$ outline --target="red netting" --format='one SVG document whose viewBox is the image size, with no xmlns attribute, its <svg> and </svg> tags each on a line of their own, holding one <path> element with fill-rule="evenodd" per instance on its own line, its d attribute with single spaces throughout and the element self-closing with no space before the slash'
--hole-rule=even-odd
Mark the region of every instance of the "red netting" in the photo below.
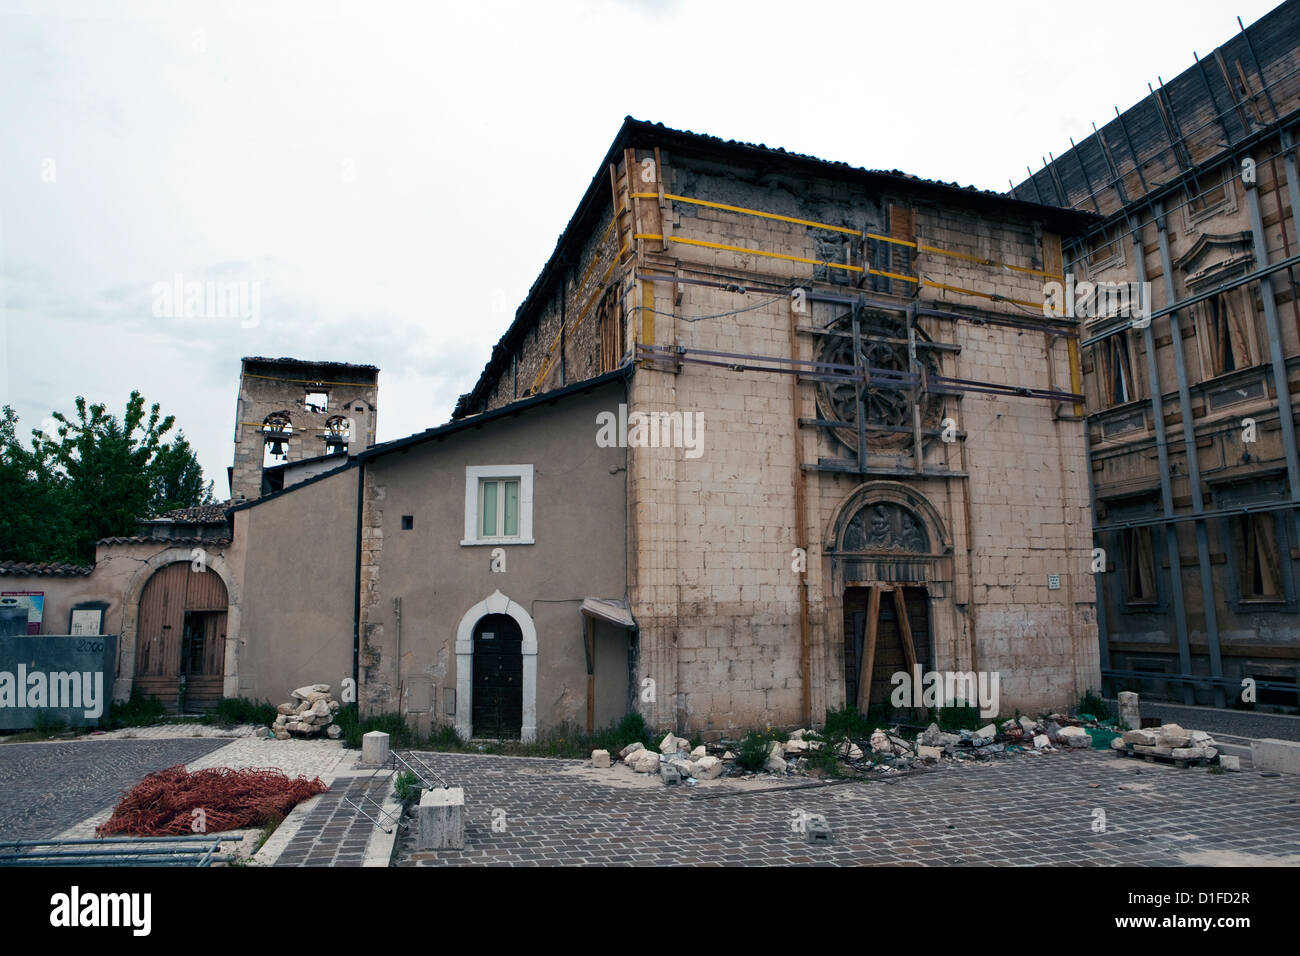
<svg viewBox="0 0 1300 956">
<path fill-rule="evenodd" d="M 108 821 L 96 828 L 97 836 L 124 834 L 142 836 L 180 835 L 264 826 L 269 822 L 279 822 L 298 803 L 328 789 L 319 778 L 289 777 L 279 770 L 214 768 L 190 773 L 180 764 L 149 775 L 125 794 Z"/>
</svg>

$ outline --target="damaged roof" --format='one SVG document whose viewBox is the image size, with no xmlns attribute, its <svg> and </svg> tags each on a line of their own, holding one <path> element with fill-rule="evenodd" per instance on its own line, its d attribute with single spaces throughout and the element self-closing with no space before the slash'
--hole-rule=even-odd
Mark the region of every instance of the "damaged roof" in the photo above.
<svg viewBox="0 0 1300 956">
<path fill-rule="evenodd" d="M 60 576 L 64 577 L 79 576 L 86 576 L 92 573 L 94 565 L 83 565 L 55 562 L 23 562 L 0 560 L 0 575 L 19 576 Z"/>
<path fill-rule="evenodd" d="M 776 148 L 677 129 L 627 116 L 620 128 L 573 215 L 557 241 L 555 249 L 516 312 L 514 320 L 494 348 L 472 391 L 460 395 L 453 413 L 453 420 L 471 414 L 481 403 L 487 387 L 504 370 L 540 306 L 569 265 L 574 262 L 584 240 L 610 206 L 608 165 L 617 162 L 623 149 L 660 147 L 682 155 L 735 157 L 763 170 L 780 170 L 812 177 L 836 179 L 885 190 L 902 190 L 969 209 L 997 211 L 1040 221 L 1052 230 L 1071 235 L 1081 233 L 1100 218 L 1091 213 L 1021 200 L 1000 192 L 922 178 L 896 170 L 872 170 Z"/>
<path fill-rule="evenodd" d="M 379 368 L 375 365 L 319 360 L 305 360 L 288 357 L 275 358 L 256 356 L 247 356 L 240 359 L 244 363 L 257 363 L 283 365 L 290 365 L 300 367 L 349 369 L 353 370 L 378 372 Z"/>
<path fill-rule="evenodd" d="M 226 512 L 229 506 L 229 501 L 222 501 L 210 504 L 178 509 L 148 519 L 145 523 L 150 524 L 167 524 L 190 525 L 226 524 Z"/>
</svg>

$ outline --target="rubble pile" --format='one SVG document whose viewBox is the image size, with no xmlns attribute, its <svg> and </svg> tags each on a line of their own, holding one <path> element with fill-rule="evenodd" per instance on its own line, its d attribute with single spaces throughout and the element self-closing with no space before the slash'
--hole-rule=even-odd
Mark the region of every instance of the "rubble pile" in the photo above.
<svg viewBox="0 0 1300 956">
<path fill-rule="evenodd" d="M 338 739 L 343 731 L 334 721 L 336 712 L 341 708 L 339 702 L 330 696 L 331 685 L 319 683 L 301 687 L 292 691 L 291 700 L 277 706 L 278 715 L 271 729 L 276 739 L 287 740 L 292 736 L 305 737 L 315 737 L 322 733 L 331 739 Z"/>
<path fill-rule="evenodd" d="M 666 786 L 718 778 L 752 776 L 758 773 L 777 775 L 804 775 L 824 773 L 830 768 L 842 774 L 889 773 L 920 769 L 946 761 L 984 761 L 1020 755 L 1034 756 L 1087 748 L 1149 752 L 1176 760 L 1201 761 L 1215 758 L 1218 752 L 1208 732 L 1189 731 L 1172 724 L 1149 730 L 1120 731 L 1087 715 L 1053 714 L 1037 719 L 1026 716 L 955 732 L 944 731 L 934 722 L 917 734 L 915 725 L 905 735 L 903 725 L 874 729 L 868 740 L 828 739 L 816 731 L 800 729 L 790 733 L 785 741 L 773 740 L 767 744 L 767 757 L 760 772 L 744 767 L 736 756 L 741 742 L 725 740 L 692 748 L 689 741 L 669 732 L 654 750 L 635 741 L 613 755 L 601 749 L 592 753 L 592 767 L 609 768 L 621 763 L 636 773 L 659 775 Z M 751 767 L 757 763 L 751 753 Z"/>
<path fill-rule="evenodd" d="M 1138 754 L 1162 757 L 1178 761 L 1198 761 L 1215 759 L 1219 754 L 1218 747 L 1209 733 L 1203 731 L 1187 730 L 1176 724 L 1171 723 L 1148 729 L 1128 730 L 1110 743 L 1115 750 L 1128 750 Z"/>
</svg>

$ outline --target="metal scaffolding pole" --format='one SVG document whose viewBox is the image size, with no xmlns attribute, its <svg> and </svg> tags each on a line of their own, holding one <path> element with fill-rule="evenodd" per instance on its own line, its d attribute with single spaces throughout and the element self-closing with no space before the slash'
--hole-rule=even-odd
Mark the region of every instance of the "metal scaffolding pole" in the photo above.
<svg viewBox="0 0 1300 956">
<path fill-rule="evenodd" d="M 1203 512 L 1200 472 L 1189 386 L 1182 346 L 1181 324 L 1178 310 L 1169 313 L 1173 357 L 1176 371 L 1190 494 L 1194 514 L 1200 516 Z M 1196 520 L 1195 526 L 1203 608 L 1209 649 L 1211 676 L 1217 678 L 1222 676 L 1217 614 L 1205 520 Z M 1158 201 L 1155 206 L 1158 242 L 1167 301 L 1174 302 L 1176 297 L 1163 203 Z M 1180 662 L 1184 673 L 1191 673 L 1188 634 L 1185 629 L 1179 632 Z M 1215 706 L 1222 707 L 1225 702 L 1221 685 L 1215 685 Z M 1184 703 L 1194 704 L 1194 689 L 1187 684 L 1184 688 Z M 1181 560 L 1171 563 L 1171 575 L 1181 576 Z"/>
</svg>

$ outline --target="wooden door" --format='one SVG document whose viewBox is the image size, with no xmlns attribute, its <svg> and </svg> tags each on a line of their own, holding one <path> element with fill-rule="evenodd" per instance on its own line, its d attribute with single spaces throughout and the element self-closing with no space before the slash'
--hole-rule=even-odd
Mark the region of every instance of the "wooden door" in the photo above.
<svg viewBox="0 0 1300 956">
<path fill-rule="evenodd" d="M 144 695 L 157 697 L 171 713 L 178 712 L 182 673 L 186 676 L 185 709 L 190 712 L 215 705 L 222 692 L 228 598 L 224 582 L 212 570 L 194 571 L 189 563 L 180 562 L 160 568 L 147 582 L 141 594 L 137 630 L 134 684 Z"/>
<path fill-rule="evenodd" d="M 522 634 L 518 624 L 512 617 L 502 614 L 492 614 L 481 618 L 474 628 L 472 720 L 473 736 L 500 739 L 517 739 L 521 736 L 522 718 Z"/>
<path fill-rule="evenodd" d="M 888 704 L 895 685 L 891 679 L 896 672 L 910 673 L 913 663 L 920 665 L 923 674 L 931 667 L 927 590 L 923 587 L 897 587 L 885 586 L 848 588 L 844 596 L 844 668 L 847 705 L 856 705 L 860 712 L 866 713 L 869 708 Z M 864 693 L 863 680 L 869 680 L 869 693 Z M 900 605 L 905 613 L 899 615 Z"/>
</svg>

